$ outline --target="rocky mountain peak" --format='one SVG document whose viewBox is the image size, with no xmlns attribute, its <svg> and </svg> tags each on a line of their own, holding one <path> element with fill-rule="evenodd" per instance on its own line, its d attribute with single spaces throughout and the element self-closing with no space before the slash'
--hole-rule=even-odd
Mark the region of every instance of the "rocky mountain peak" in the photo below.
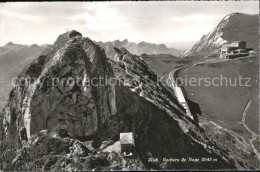
<svg viewBox="0 0 260 172">
<path fill-rule="evenodd" d="M 36 44 L 33 44 L 29 46 L 32 48 L 40 48 L 40 46 Z"/>
<path fill-rule="evenodd" d="M 205 35 L 203 35 L 201 39 L 193 46 L 188 55 L 196 54 L 200 53 L 201 54 L 209 53 L 221 47 L 221 45 L 227 42 L 238 41 L 242 41 L 242 40 L 247 42 L 247 47 L 253 48 L 257 50 L 258 48 L 257 40 L 258 32 L 258 24 L 259 16 L 257 15 L 252 15 L 241 13 L 233 13 L 224 17 L 220 22 L 212 31 Z"/>
<path fill-rule="evenodd" d="M 8 43 L 4 45 L 4 47 L 6 46 L 10 46 L 15 44 L 12 42 L 8 42 Z"/>
<path fill-rule="evenodd" d="M 73 30 L 71 31 L 69 31 L 68 35 L 69 33 L 69 38 L 77 37 L 81 37 L 82 39 L 82 34 L 77 31 Z"/>
<path fill-rule="evenodd" d="M 121 42 L 124 44 L 128 43 L 129 42 L 128 39 L 125 39 Z"/>
<path fill-rule="evenodd" d="M 97 129 L 98 123 L 100 123 L 110 115 L 116 114 L 116 111 L 113 100 L 107 102 L 108 95 L 113 96 L 112 87 L 105 87 L 98 86 L 89 88 L 89 87 L 82 85 L 82 82 L 93 77 L 101 76 L 107 78 L 112 77 L 112 71 L 105 62 L 106 58 L 103 51 L 88 38 L 83 38 L 79 32 L 71 31 L 60 35 L 52 48 L 48 52 L 44 53 L 23 72 L 19 77 L 24 77 L 37 78 L 36 81 L 24 87 L 16 86 L 12 91 L 7 107 L 5 108 L 6 116 L 18 115 L 17 113 L 13 113 L 12 109 L 17 109 L 14 105 L 18 106 L 20 110 L 19 115 L 23 122 L 19 121 L 19 125 L 14 127 L 20 130 L 23 126 L 26 130 L 28 139 L 32 135 L 44 129 L 52 130 L 56 125 L 66 125 L 72 135 L 81 137 L 93 134 Z M 68 87 L 67 78 L 73 80 L 80 79 L 81 85 L 73 85 Z M 59 84 L 53 88 L 53 80 L 59 81 L 60 78 L 64 78 L 67 84 Z M 10 137 L 17 135 L 6 128 L 7 135 Z M 5 118 L 5 125 L 6 127 L 14 122 Z M 104 105 L 101 110 L 96 107 L 102 103 Z M 11 103 L 14 101 L 23 102 L 22 104 Z M 100 97 L 99 94 L 106 95 L 105 97 Z M 37 102 L 41 104 L 38 108 Z M 43 107 L 47 107 L 47 112 Z M 63 108 L 68 105 L 68 108 Z"/>
</svg>

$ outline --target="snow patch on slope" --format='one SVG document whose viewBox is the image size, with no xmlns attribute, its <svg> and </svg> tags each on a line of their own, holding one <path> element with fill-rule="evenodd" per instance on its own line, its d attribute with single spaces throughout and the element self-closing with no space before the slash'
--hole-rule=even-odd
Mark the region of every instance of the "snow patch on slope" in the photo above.
<svg viewBox="0 0 260 172">
<path fill-rule="evenodd" d="M 191 54 L 198 53 L 202 51 L 209 51 L 212 49 L 220 48 L 222 44 L 227 43 L 225 42 L 229 42 L 228 41 L 222 38 L 223 32 L 223 28 L 225 28 L 228 24 L 230 21 L 230 16 L 232 15 L 227 15 L 229 16 L 224 17 L 220 23 L 210 32 L 206 35 L 203 36 L 200 40 L 200 41 L 195 44 L 192 48 L 189 53 L 185 54 L 186 56 Z"/>
</svg>

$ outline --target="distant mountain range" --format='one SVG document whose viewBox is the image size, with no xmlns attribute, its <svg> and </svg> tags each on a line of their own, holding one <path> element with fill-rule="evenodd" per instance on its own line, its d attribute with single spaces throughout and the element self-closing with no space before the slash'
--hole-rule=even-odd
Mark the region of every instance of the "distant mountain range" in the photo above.
<svg viewBox="0 0 260 172">
<path fill-rule="evenodd" d="M 107 55 L 108 56 L 113 56 L 113 51 L 114 47 L 119 48 L 123 48 L 127 49 L 130 53 L 137 55 L 146 54 L 168 54 L 176 56 L 180 53 L 179 52 L 177 49 L 173 48 L 169 48 L 164 44 L 157 44 L 145 42 L 143 41 L 139 43 L 130 42 L 126 39 L 122 41 L 118 40 L 117 40 L 110 42 L 105 42 L 105 43 L 98 41 L 100 42 L 94 42 L 97 44 L 103 48 L 104 48 Z"/>
<path fill-rule="evenodd" d="M 220 48 L 223 43 L 235 41 L 245 41 L 247 42 L 247 46 L 248 48 L 252 48 L 258 51 L 259 31 L 259 16 L 257 15 L 252 15 L 240 13 L 232 13 L 232 14 L 225 16 L 217 26 L 209 33 L 205 35 L 194 45 L 190 51 L 183 52 L 178 56 L 187 56 L 197 54 L 206 54 L 212 52 L 217 49 Z"/>
<path fill-rule="evenodd" d="M 8 96 L 9 93 L 12 88 L 12 78 L 17 76 L 22 70 L 23 68 L 29 64 L 38 57 L 40 53 L 47 49 L 50 45 L 46 44 L 40 46 L 36 44 L 31 45 L 27 45 L 15 44 L 11 42 L 10 42 L 5 45 L 1 47 L 0 48 L 0 101 L 0 109 L 2 109 L 7 100 Z"/>
<path fill-rule="evenodd" d="M 48 44 L 42 45 L 40 46 L 36 44 L 31 45 L 27 45 L 15 44 L 11 42 L 10 42 L 5 45 L 1 47 L 0 48 L 0 69 L 12 67 L 12 68 L 15 66 L 23 64 L 21 63 L 25 63 L 28 61 L 34 60 L 39 54 L 49 46 Z"/>
</svg>

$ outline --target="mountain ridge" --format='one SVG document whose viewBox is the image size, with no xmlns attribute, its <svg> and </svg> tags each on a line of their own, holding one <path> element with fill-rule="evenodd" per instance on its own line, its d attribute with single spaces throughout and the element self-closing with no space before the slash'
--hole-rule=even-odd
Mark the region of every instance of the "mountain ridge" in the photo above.
<svg viewBox="0 0 260 172">
<path fill-rule="evenodd" d="M 121 48 L 126 48 L 130 53 L 138 55 L 147 54 L 166 54 L 177 55 L 179 51 L 174 48 L 169 48 L 164 44 L 160 44 L 150 43 L 143 41 L 142 41 L 138 43 L 130 42 L 126 39 L 122 40 L 124 41 L 117 40 L 105 42 L 101 42 L 101 41 L 95 43 L 97 44 L 103 48 L 104 48 L 107 55 L 107 56 L 111 57 L 113 56 L 112 51 L 113 53 L 113 47 Z"/>
<path fill-rule="evenodd" d="M 256 14 L 254 15 L 242 13 L 233 13 L 224 17 L 220 22 L 212 31 L 207 34 L 202 36 L 200 40 L 192 47 L 189 53 L 184 54 L 184 56 L 188 56 L 198 54 L 206 54 L 214 51 L 219 49 L 223 43 L 235 41 L 246 41 L 247 43 L 247 47 L 255 49 L 256 51 L 259 49 L 258 44 L 258 24 L 259 16 Z"/>
</svg>

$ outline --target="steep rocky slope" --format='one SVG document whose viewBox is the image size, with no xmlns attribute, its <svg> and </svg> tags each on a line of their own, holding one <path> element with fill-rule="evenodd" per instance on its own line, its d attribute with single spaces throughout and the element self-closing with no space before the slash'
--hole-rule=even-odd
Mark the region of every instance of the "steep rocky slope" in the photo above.
<svg viewBox="0 0 260 172">
<path fill-rule="evenodd" d="M 0 126 L 1 148 L 1 168 L 5 170 L 67 170 L 72 169 L 77 170 L 104 169 L 128 169 L 132 170 L 141 169 L 219 169 L 252 168 L 251 164 L 245 164 L 239 159 L 228 153 L 208 138 L 206 132 L 195 122 L 185 115 L 184 110 L 178 103 L 174 94 L 161 83 L 157 81 L 157 77 L 149 68 L 142 58 L 131 54 L 125 49 L 113 49 L 114 57 L 107 58 L 103 49 L 88 38 L 84 38 L 78 31 L 70 31 L 59 36 L 57 40 L 51 48 L 44 52 L 20 74 L 18 78 L 37 78 L 29 84 L 19 84 L 11 91 L 8 103 L 0 117 L 3 122 Z M 104 149 L 118 141 L 120 132 L 133 132 L 135 141 L 135 155 L 132 159 L 128 159 L 115 152 L 105 153 Z M 180 163 L 163 161 L 163 158 L 194 158 L 202 158 L 202 157 L 215 159 L 218 161 L 210 162 L 203 161 Z M 150 161 L 150 158 L 158 158 L 158 161 Z M 79 81 L 73 84 L 73 80 Z M 110 80 L 110 84 L 105 83 Z"/>
<path fill-rule="evenodd" d="M 258 168 L 259 156 L 257 152 L 253 148 L 247 140 L 241 136 L 226 129 L 216 124 L 210 120 L 200 120 L 199 124 L 204 130 L 205 128 L 205 133 L 201 135 L 201 133 L 196 131 L 191 125 L 187 125 L 183 116 L 176 117 L 171 111 L 172 107 L 176 104 L 173 99 L 171 99 L 170 95 L 171 90 L 168 90 L 163 78 L 161 78 L 162 84 L 161 83 L 162 88 L 158 86 L 154 87 L 153 83 L 154 83 L 153 77 L 148 77 L 151 70 L 145 71 L 148 66 L 153 66 L 145 63 L 146 62 L 148 63 L 151 56 L 144 56 L 138 57 L 129 53 L 125 49 L 121 49 L 120 57 L 118 54 L 115 57 L 117 63 L 115 73 L 116 77 L 118 75 L 122 78 L 128 78 L 127 81 L 128 85 L 143 96 L 148 100 L 155 103 L 156 105 L 165 109 L 167 113 L 171 116 L 177 121 L 181 123 L 181 126 L 186 126 L 182 129 L 185 131 L 185 127 L 189 128 L 188 130 L 192 132 L 193 130 L 197 134 L 194 138 L 198 139 L 204 142 L 206 137 L 210 138 L 214 143 L 214 147 L 219 147 L 225 150 L 224 153 L 226 155 L 235 162 L 239 169 L 251 169 Z M 190 62 L 186 60 L 175 58 L 179 60 L 172 61 L 173 68 L 178 68 L 179 65 L 184 65 Z M 192 113 L 196 113 L 196 107 L 194 102 L 188 100 Z M 166 101 L 162 101 L 157 97 L 166 96 L 162 98 Z M 144 77 L 136 77 L 140 79 L 136 79 L 135 75 L 142 76 Z M 138 84 L 140 81 L 147 84 Z M 174 102 L 174 104 L 169 104 L 166 102 Z M 116 49 L 117 52 L 120 52 L 120 50 Z M 127 66 L 126 70 L 122 65 L 123 66 Z M 127 72 L 117 72 L 120 71 L 126 71 Z M 160 89 L 164 91 L 156 91 Z M 139 63 L 145 66 L 138 65 Z M 132 57 L 130 61 L 128 58 Z M 155 72 L 159 73 L 155 69 Z M 227 146 L 231 144 L 233 146 Z M 121 68 L 121 70 L 117 70 Z"/>
<path fill-rule="evenodd" d="M 257 15 L 252 15 L 240 13 L 232 13 L 232 14 L 225 16 L 217 26 L 209 33 L 208 34 L 203 36 L 192 48 L 188 55 L 209 53 L 221 47 L 222 44 L 227 42 L 236 41 L 245 41 L 247 42 L 247 46 L 248 48 L 252 48 L 258 51 L 259 47 L 258 41 L 259 27 L 259 16 Z"/>
<path fill-rule="evenodd" d="M 190 52 L 190 50 L 183 50 L 185 51 L 181 51 L 178 55 L 178 57 L 187 57 L 187 56 Z"/>
<path fill-rule="evenodd" d="M 106 54 L 110 57 L 113 56 L 113 48 L 115 47 L 119 48 L 123 48 L 127 49 L 130 53 L 138 55 L 145 54 L 164 54 L 177 55 L 179 51 L 173 48 L 168 48 L 166 45 L 162 44 L 155 44 L 146 42 L 142 42 L 138 43 L 130 42 L 126 39 L 122 41 L 118 40 L 117 40 L 110 42 L 104 42 L 106 43 L 100 42 L 96 42 L 98 45 L 105 49 Z"/>
</svg>

